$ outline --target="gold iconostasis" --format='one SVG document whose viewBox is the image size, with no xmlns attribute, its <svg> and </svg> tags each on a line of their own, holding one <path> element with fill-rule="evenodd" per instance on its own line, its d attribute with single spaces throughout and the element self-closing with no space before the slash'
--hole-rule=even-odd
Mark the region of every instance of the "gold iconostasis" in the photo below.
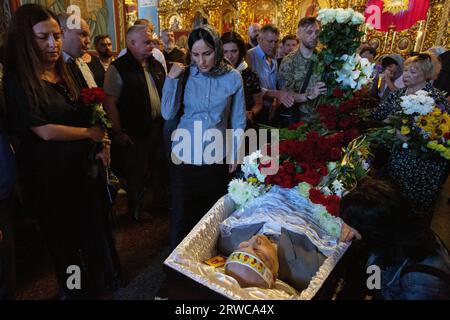
<svg viewBox="0 0 450 320">
<path fill-rule="evenodd" d="M 97 14 L 89 14 L 89 18 L 94 22 L 99 32 L 113 23 L 117 44 L 123 47 L 125 31 L 138 17 L 151 19 L 157 25 L 157 29 L 170 28 L 174 30 L 177 38 L 186 37 L 192 27 L 195 17 L 201 16 L 207 18 L 210 24 L 216 27 L 220 33 L 233 30 L 238 32 L 246 38 L 249 25 L 254 22 L 264 23 L 272 23 L 280 28 L 282 36 L 290 33 L 296 34 L 298 20 L 305 16 L 315 16 L 321 8 L 345 8 L 350 7 L 361 12 L 365 11 L 367 5 L 377 1 L 382 4 L 385 11 L 398 12 L 407 8 L 410 3 L 417 0 L 245 0 L 241 1 L 225 0 L 118 0 L 51 1 L 0 0 L 0 20 L 5 23 L 0 23 L 0 35 L 6 30 L 11 11 L 19 5 L 27 2 L 48 3 L 53 7 L 58 3 L 88 3 L 90 7 L 97 3 L 101 3 L 96 10 L 89 10 Z M 442 46 L 450 48 L 450 0 L 423 0 L 429 2 L 429 7 L 424 19 L 418 21 L 406 30 L 397 31 L 395 24 L 390 25 L 385 31 L 378 31 L 365 28 L 366 34 L 362 40 L 377 48 L 379 54 L 393 52 L 405 55 L 412 51 L 422 51 L 434 46 Z M 139 9 L 144 5 L 157 5 L 157 18 L 145 17 Z M 98 14 L 107 3 L 111 9 L 110 16 L 114 11 L 114 19 L 110 18 L 109 22 Z"/>
</svg>

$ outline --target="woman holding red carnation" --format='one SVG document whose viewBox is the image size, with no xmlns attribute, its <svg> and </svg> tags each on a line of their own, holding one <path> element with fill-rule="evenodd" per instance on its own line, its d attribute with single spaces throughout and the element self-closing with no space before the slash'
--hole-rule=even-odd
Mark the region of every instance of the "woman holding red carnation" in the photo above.
<svg viewBox="0 0 450 320">
<path fill-rule="evenodd" d="M 108 285 L 115 283 L 117 279 L 111 263 L 115 258 L 115 250 L 108 239 L 112 230 L 107 230 L 101 204 L 106 195 L 106 189 L 100 190 L 89 176 L 91 150 L 94 143 L 103 141 L 107 134 L 100 127 L 91 127 L 91 110 L 78 102 L 79 93 L 65 66 L 61 53 L 62 42 L 60 26 L 56 17 L 52 12 L 38 5 L 25 5 L 18 8 L 11 22 L 8 36 L 6 69 L 4 85 L 10 129 L 19 142 L 16 149 L 19 179 L 25 207 L 36 214 L 44 237 L 49 247 L 60 287 L 61 298 L 97 297 Z M 78 291 L 68 289 L 67 284 L 72 273 L 67 273 L 69 266 L 78 266 L 81 270 L 81 287 Z M 108 156 L 102 160 L 108 165 Z"/>
</svg>

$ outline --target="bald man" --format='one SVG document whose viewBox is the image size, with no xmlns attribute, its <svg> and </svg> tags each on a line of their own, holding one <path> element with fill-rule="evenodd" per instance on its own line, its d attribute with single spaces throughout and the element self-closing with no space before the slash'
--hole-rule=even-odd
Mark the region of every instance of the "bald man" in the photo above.
<svg viewBox="0 0 450 320">
<path fill-rule="evenodd" d="M 258 38 L 259 32 L 261 29 L 261 25 L 258 23 L 252 23 L 249 27 L 248 35 L 249 37 L 249 41 L 247 44 L 247 50 L 249 50 L 257 46 L 258 46 Z"/>
<path fill-rule="evenodd" d="M 154 26 L 149 20 L 145 19 L 138 19 L 134 22 L 134 26 L 145 26 L 148 28 L 148 32 L 151 33 L 152 37 L 157 39 L 157 35 L 154 32 Z M 161 50 L 159 48 L 153 47 L 152 54 L 154 58 L 162 64 L 164 69 L 167 75 L 167 67 L 165 57 Z M 119 52 L 118 57 L 120 57 L 126 54 L 128 48 L 124 48 Z"/>
<path fill-rule="evenodd" d="M 125 164 L 125 175 L 127 179 L 128 212 L 137 221 L 148 220 L 149 214 L 143 212 L 143 196 L 147 176 L 151 176 L 155 187 L 154 199 L 162 200 L 166 191 L 168 178 L 163 173 L 168 171 L 164 166 L 162 144 L 162 121 L 160 99 L 165 78 L 165 72 L 163 66 L 152 56 L 152 35 L 146 25 L 135 25 L 128 30 L 126 36 L 127 52 L 112 63 L 105 76 L 104 89 L 106 95 L 104 105 L 112 124 L 114 134 L 113 138 L 121 147 Z"/>
</svg>

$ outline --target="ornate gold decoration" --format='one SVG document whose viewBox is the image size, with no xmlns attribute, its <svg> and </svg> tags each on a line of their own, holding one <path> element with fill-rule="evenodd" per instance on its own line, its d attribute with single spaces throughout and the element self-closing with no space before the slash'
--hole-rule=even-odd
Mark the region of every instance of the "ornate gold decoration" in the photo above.
<svg viewBox="0 0 450 320">
<path fill-rule="evenodd" d="M 444 10 L 444 0 L 430 0 L 430 8 L 428 14 L 424 41 L 422 46 L 423 50 L 425 50 L 434 46 L 436 42 L 438 35 L 440 18 L 444 15 L 443 8 Z"/>
<path fill-rule="evenodd" d="M 450 47 L 449 36 L 450 38 L 450 0 L 449 0 L 445 2 L 443 10 L 443 14 L 440 21 L 439 22 L 439 27 L 436 38 L 435 45 L 447 47 Z"/>
<path fill-rule="evenodd" d="M 365 8 L 366 8 L 367 0 L 354 0 L 352 3 L 353 8 L 355 11 L 359 11 L 359 12 L 364 14 Z"/>
<path fill-rule="evenodd" d="M 383 0 L 383 13 L 386 12 L 394 14 L 394 15 L 402 11 L 408 10 L 409 6 L 409 0 Z"/>
<path fill-rule="evenodd" d="M 123 48 L 126 46 L 125 43 L 125 23 L 124 19 L 125 15 L 124 9 L 124 5 L 122 1 L 118 1 L 117 4 L 118 13 L 119 21 L 119 44 L 117 44 L 118 48 Z"/>
<path fill-rule="evenodd" d="M 422 37 L 425 26 L 425 21 L 420 21 L 408 29 L 397 33 L 392 25 L 388 32 L 384 32 L 373 30 L 366 30 L 366 42 L 377 48 L 377 56 L 389 53 L 397 53 L 406 56 L 412 51 L 421 51 Z"/>
<path fill-rule="evenodd" d="M 406 55 L 410 51 L 420 51 L 435 45 L 441 45 L 450 46 L 450 24 L 448 20 L 448 16 L 450 9 L 450 0 L 431 0 L 429 12 L 427 21 L 418 22 L 409 29 L 399 32 L 379 32 L 375 30 L 366 30 L 364 41 L 378 45 L 377 50 L 379 54 L 394 52 Z M 160 0 L 158 9 L 161 29 L 169 27 L 168 22 L 169 18 L 175 14 L 179 14 L 181 18 L 181 30 L 187 30 L 191 29 L 194 15 L 197 10 L 202 10 L 208 17 L 209 22 L 217 28 L 219 32 L 223 32 L 224 17 L 232 7 L 235 13 L 234 24 L 234 29 L 246 39 L 248 35 L 248 28 L 255 18 L 255 11 L 262 6 L 263 0 L 243 0 L 239 1 L 233 0 Z M 271 0 L 275 6 L 271 15 L 281 32 L 281 36 L 291 33 L 295 34 L 297 30 L 297 24 L 300 17 L 300 9 L 307 0 Z M 328 5 L 334 8 L 340 7 L 344 8 L 351 7 L 358 11 L 363 12 L 368 0 L 329 0 Z M 401 3 L 407 10 L 409 1 L 401 0 L 392 0 L 384 2 L 392 5 Z M 389 11 L 393 6 L 388 6 Z"/>
</svg>

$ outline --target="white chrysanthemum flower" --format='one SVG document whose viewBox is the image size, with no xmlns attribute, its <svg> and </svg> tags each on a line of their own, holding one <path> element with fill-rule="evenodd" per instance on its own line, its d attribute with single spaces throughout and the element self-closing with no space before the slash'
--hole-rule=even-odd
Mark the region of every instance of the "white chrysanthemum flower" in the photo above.
<svg viewBox="0 0 450 320">
<path fill-rule="evenodd" d="M 335 195 L 336 195 L 342 198 L 343 194 L 346 190 L 342 182 L 341 181 L 336 179 L 336 180 L 333 181 L 332 185 L 332 189 Z"/>
<path fill-rule="evenodd" d="M 309 192 L 312 187 L 309 183 L 305 182 L 300 182 L 298 186 L 298 191 L 301 196 L 309 199 Z"/>
<path fill-rule="evenodd" d="M 415 94 L 401 97 L 402 100 L 401 105 L 404 113 L 408 115 L 416 114 L 425 115 L 429 113 L 433 110 L 435 103 L 434 99 L 432 97 L 428 96 L 428 92 L 420 90 Z"/>
<path fill-rule="evenodd" d="M 339 237 L 340 235 L 342 224 L 342 220 L 333 216 L 329 214 L 324 206 L 319 204 L 314 204 L 312 210 L 314 219 L 328 234 L 332 236 Z"/>
<path fill-rule="evenodd" d="M 231 197 L 235 203 L 239 206 L 243 206 L 254 199 L 259 196 L 263 193 L 263 188 L 243 180 L 244 179 L 233 179 L 228 186 L 228 192 Z"/>
</svg>

